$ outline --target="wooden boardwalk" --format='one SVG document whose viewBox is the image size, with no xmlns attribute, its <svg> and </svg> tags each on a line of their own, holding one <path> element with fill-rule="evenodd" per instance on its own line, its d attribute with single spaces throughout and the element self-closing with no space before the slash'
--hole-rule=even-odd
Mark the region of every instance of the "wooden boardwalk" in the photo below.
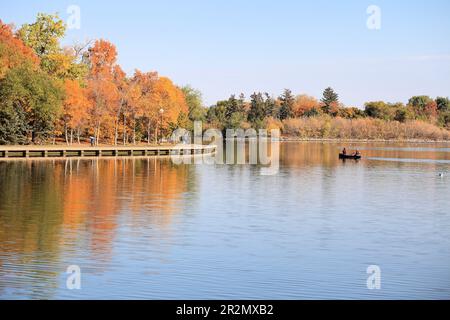
<svg viewBox="0 0 450 320">
<path fill-rule="evenodd" d="M 9 159 L 32 158 L 58 158 L 81 157 L 135 157 L 133 156 L 144 157 L 167 156 L 174 155 L 188 155 L 211 154 L 215 152 L 216 147 L 208 145 L 191 145 L 147 146 L 121 146 L 99 147 L 75 146 L 64 146 L 0 146 L 0 160 Z"/>
</svg>

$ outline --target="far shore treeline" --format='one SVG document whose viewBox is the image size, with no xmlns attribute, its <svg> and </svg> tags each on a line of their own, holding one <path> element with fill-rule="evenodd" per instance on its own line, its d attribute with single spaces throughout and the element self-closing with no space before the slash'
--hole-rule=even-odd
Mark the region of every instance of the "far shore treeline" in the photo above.
<svg viewBox="0 0 450 320">
<path fill-rule="evenodd" d="M 265 93 L 254 92 L 248 99 L 242 95 L 234 95 L 207 108 L 203 105 L 201 93 L 189 86 L 179 87 L 168 78 L 160 76 L 157 72 L 144 72 L 137 70 L 129 77 L 117 63 L 117 51 L 113 44 L 105 40 L 89 41 L 62 48 L 59 41 L 65 36 L 66 26 L 57 15 L 39 14 L 35 22 L 16 28 L 0 21 L 0 144 L 38 144 L 62 142 L 68 144 L 85 142 L 92 135 L 98 144 L 128 144 L 157 142 L 160 137 L 168 136 L 176 127 L 192 130 L 194 121 L 202 121 L 204 129 L 211 128 L 222 129 L 253 128 L 280 129 L 285 136 L 300 138 L 337 139 L 399 139 L 450 140 L 450 101 L 448 97 L 414 96 L 407 103 L 367 102 L 363 108 L 347 107 L 340 103 L 338 94 L 331 88 L 327 88 L 320 99 L 305 95 L 295 95 L 287 88 L 278 98 Z"/>
</svg>

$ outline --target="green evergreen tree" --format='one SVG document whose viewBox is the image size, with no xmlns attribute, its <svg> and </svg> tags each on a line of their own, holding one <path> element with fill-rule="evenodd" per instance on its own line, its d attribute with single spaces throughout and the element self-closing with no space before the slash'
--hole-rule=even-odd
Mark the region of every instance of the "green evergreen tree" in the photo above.
<svg viewBox="0 0 450 320">
<path fill-rule="evenodd" d="M 339 97 L 337 93 L 330 87 L 329 87 L 324 90 L 323 94 L 323 98 L 321 100 L 322 104 L 323 102 L 323 106 L 322 108 L 325 113 L 329 114 L 332 112 L 333 106 L 333 105 L 337 105 L 339 102 Z"/>
<path fill-rule="evenodd" d="M 225 108 L 226 127 L 230 129 L 236 129 L 241 127 L 242 122 L 246 120 L 246 117 L 244 109 L 244 97 L 242 93 L 238 100 L 235 95 L 231 95 L 227 101 L 223 101 Z"/>
<path fill-rule="evenodd" d="M 238 106 L 238 101 L 235 96 L 236 95 L 231 95 L 227 102 L 226 107 L 226 116 L 227 120 L 230 120 L 233 114 L 237 112 L 238 112 L 239 104 Z"/>
<path fill-rule="evenodd" d="M 255 126 L 257 126 L 261 124 L 265 117 L 265 106 L 264 99 L 262 93 L 256 93 L 256 92 L 251 95 L 250 108 L 248 116 L 248 121 L 254 125 Z"/>
<path fill-rule="evenodd" d="M 293 116 L 293 108 L 295 101 L 295 99 L 290 89 L 286 89 L 283 93 L 279 98 L 280 102 L 279 119 L 283 120 L 294 117 Z"/>
<path fill-rule="evenodd" d="M 265 116 L 268 117 L 275 117 L 276 115 L 276 101 L 267 93 L 265 93 Z"/>
</svg>

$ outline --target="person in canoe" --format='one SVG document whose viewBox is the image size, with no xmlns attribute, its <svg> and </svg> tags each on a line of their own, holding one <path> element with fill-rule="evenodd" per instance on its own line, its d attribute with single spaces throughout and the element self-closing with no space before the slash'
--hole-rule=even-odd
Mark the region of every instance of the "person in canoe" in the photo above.
<svg viewBox="0 0 450 320">
<path fill-rule="evenodd" d="M 357 150 L 353 153 L 348 154 L 346 148 L 344 148 L 342 152 L 342 153 L 339 154 L 339 158 L 342 159 L 357 159 L 355 160 L 361 159 L 361 153 Z"/>
</svg>

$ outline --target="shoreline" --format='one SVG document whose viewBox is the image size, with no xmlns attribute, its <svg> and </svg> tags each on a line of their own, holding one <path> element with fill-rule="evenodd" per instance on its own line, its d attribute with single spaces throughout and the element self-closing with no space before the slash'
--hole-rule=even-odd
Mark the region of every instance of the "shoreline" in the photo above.
<svg viewBox="0 0 450 320">
<path fill-rule="evenodd" d="M 450 140 L 438 140 L 416 139 L 360 139 L 344 138 L 340 139 L 336 138 L 312 138 L 290 137 L 281 137 L 280 140 L 282 142 L 328 142 L 333 143 L 344 142 L 367 143 L 421 143 L 425 144 L 438 143 L 450 144 Z"/>
<path fill-rule="evenodd" d="M 74 145 L 58 144 L 57 145 L 50 144 L 46 145 L 0 145 L 0 153 L 6 151 L 46 151 L 61 151 L 65 150 L 70 151 L 92 151 L 96 150 L 113 151 L 113 150 L 126 151 L 157 150 L 162 149 L 166 150 L 201 149 L 208 149 L 215 148 L 215 146 L 210 144 L 204 145 L 187 144 L 185 145 L 175 144 L 151 145 L 143 144 L 120 146 L 109 145 L 91 146 L 87 144 Z M 450 140 L 413 139 L 368 139 L 346 138 L 306 138 L 291 136 L 281 136 L 279 139 L 280 142 L 321 142 L 338 143 L 342 142 L 357 143 L 410 143 L 431 144 L 435 143 L 450 144 Z"/>
</svg>

